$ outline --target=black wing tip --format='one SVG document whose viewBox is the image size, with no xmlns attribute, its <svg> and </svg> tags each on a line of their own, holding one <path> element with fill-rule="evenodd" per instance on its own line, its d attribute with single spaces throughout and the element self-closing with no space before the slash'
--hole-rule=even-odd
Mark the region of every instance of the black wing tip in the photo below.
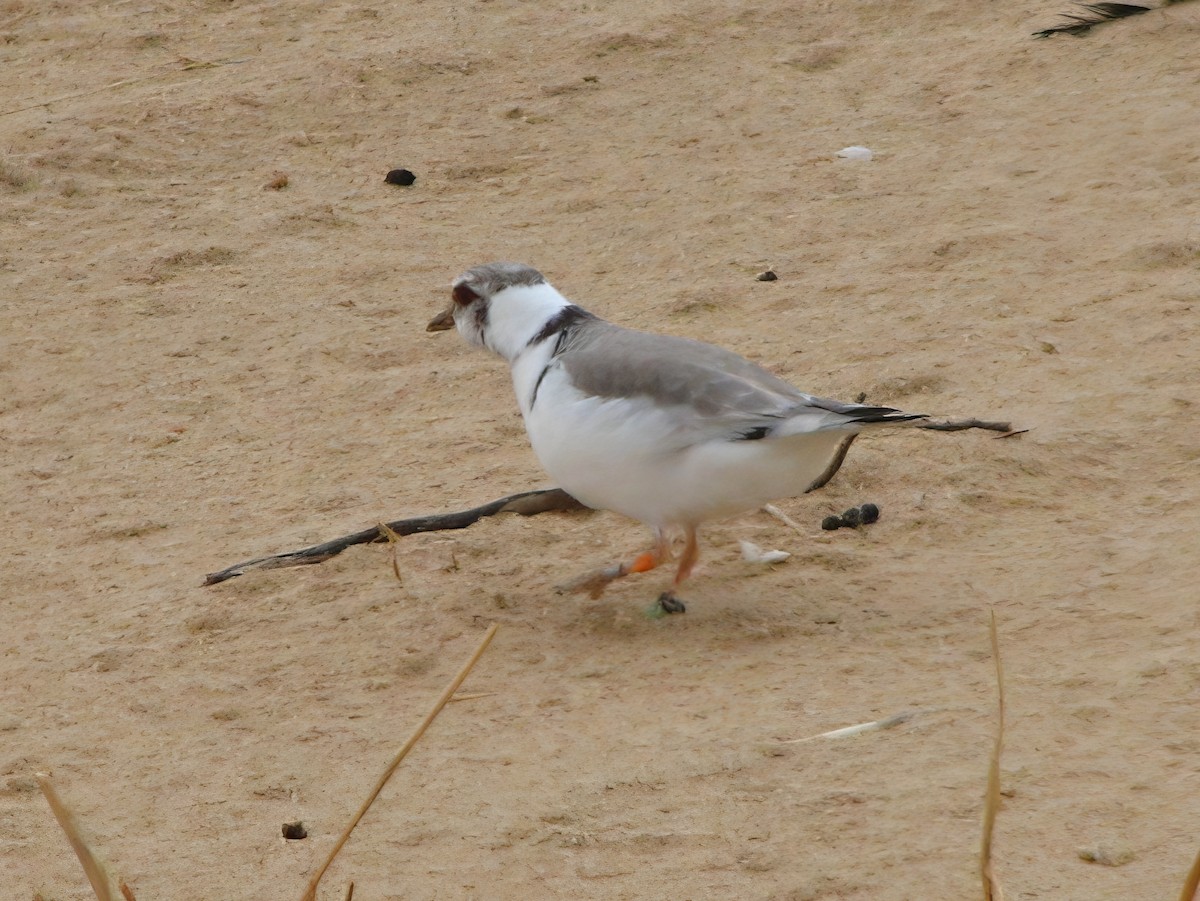
<svg viewBox="0 0 1200 901">
<path fill-rule="evenodd" d="M 858 407 L 845 412 L 854 422 L 867 423 L 896 423 L 928 419 L 928 414 L 907 413 L 893 408 L 881 407 Z"/>
<path fill-rule="evenodd" d="M 771 426 L 755 426 L 742 431 L 734 436 L 734 440 L 744 441 L 759 440 L 766 438 L 771 432 Z"/>
<path fill-rule="evenodd" d="M 870 405 L 860 403 L 846 403 L 834 400 L 810 397 L 809 406 L 845 416 L 850 422 L 867 424 L 874 423 L 896 423 L 929 418 L 926 414 L 908 413 L 891 407 Z"/>
<path fill-rule="evenodd" d="M 1033 37 L 1046 38 L 1059 33 L 1077 35 L 1083 35 L 1096 26 L 1106 22 L 1151 11 L 1152 7 L 1114 2 L 1105 2 L 1091 3 L 1081 2 L 1077 5 L 1089 14 L 1066 13 L 1060 14 L 1065 21 L 1060 24 L 1033 33 Z"/>
</svg>

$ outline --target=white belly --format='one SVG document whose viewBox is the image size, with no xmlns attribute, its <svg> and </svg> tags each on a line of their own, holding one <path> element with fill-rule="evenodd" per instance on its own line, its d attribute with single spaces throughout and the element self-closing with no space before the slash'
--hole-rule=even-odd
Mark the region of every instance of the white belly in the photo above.
<svg viewBox="0 0 1200 901">
<path fill-rule="evenodd" d="M 691 525 L 757 508 L 775 499 L 801 494 L 824 472 L 846 433 L 838 431 L 817 432 L 776 439 L 730 441 L 718 436 L 704 437 L 684 411 L 657 407 L 643 400 L 586 398 L 570 386 L 560 368 L 553 367 L 541 382 L 532 411 L 522 402 L 528 434 L 540 462 L 559 486 L 589 506 L 616 511 L 655 527 Z"/>
</svg>

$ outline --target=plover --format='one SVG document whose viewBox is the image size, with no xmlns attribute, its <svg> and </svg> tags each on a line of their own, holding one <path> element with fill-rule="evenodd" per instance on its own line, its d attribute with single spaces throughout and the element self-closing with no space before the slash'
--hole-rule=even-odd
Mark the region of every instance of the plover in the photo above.
<svg viewBox="0 0 1200 901">
<path fill-rule="evenodd" d="M 516 396 L 531 444 L 544 469 L 561 488 L 589 507 L 615 511 L 650 526 L 654 534 L 653 547 L 630 560 L 586 574 L 565 586 L 598 597 L 609 583 L 630 573 L 647 571 L 672 558 L 672 537 L 681 532 L 685 542 L 671 587 L 658 598 L 664 612 L 684 612 L 685 606 L 676 594 L 698 560 L 697 529 L 702 523 L 758 508 L 776 499 L 794 496 L 822 487 L 837 472 L 852 441 L 864 429 L 910 424 L 928 417 L 879 406 L 840 402 L 810 395 L 733 352 L 700 341 L 633 330 L 609 323 L 569 301 L 529 265 L 499 261 L 470 269 L 452 283 L 452 305 L 428 324 L 430 332 L 455 327 L 469 343 L 491 350 L 509 363 Z"/>
</svg>

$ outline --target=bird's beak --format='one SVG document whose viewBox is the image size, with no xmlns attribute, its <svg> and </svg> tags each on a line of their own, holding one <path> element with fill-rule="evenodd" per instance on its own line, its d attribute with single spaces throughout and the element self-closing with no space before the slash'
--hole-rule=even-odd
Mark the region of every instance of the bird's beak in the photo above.
<svg viewBox="0 0 1200 901">
<path fill-rule="evenodd" d="M 447 330 L 455 327 L 454 314 L 454 306 L 452 305 L 429 322 L 426 328 L 428 332 Z"/>
</svg>

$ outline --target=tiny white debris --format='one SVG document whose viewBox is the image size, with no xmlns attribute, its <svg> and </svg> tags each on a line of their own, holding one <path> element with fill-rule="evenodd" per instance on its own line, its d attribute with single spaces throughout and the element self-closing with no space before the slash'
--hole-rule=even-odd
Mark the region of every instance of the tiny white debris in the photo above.
<svg viewBox="0 0 1200 901">
<path fill-rule="evenodd" d="M 791 553 L 778 550 L 765 551 L 754 543 L 741 539 L 740 546 L 743 557 L 747 562 L 771 564 L 781 562 L 789 558 Z"/>
<path fill-rule="evenodd" d="M 873 151 L 865 147 L 859 146 L 851 146 L 838 151 L 836 157 L 852 160 L 865 161 L 869 161 L 873 159 Z"/>
</svg>

